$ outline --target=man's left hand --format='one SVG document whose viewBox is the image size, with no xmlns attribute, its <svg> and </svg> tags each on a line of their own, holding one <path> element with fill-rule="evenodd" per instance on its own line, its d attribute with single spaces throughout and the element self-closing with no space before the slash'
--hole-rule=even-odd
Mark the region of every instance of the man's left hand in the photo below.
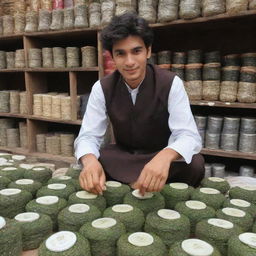
<svg viewBox="0 0 256 256">
<path fill-rule="evenodd" d="M 170 166 L 172 161 L 179 158 L 180 156 L 177 152 L 169 148 L 168 148 L 161 150 L 155 157 L 144 166 L 138 179 L 132 186 L 135 189 L 139 189 L 141 195 L 144 195 L 146 191 L 147 192 L 151 192 L 160 191 L 163 187 L 164 186 L 169 175 Z"/>
</svg>

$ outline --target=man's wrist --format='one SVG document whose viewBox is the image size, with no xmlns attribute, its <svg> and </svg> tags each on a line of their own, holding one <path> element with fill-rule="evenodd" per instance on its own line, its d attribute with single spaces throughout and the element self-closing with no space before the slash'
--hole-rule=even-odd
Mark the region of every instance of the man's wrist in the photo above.
<svg viewBox="0 0 256 256">
<path fill-rule="evenodd" d="M 88 154 L 87 154 L 83 156 L 80 158 L 80 162 L 81 162 L 83 166 L 86 166 L 84 165 L 90 161 L 97 160 L 97 158 L 94 154 L 90 153 Z"/>
<path fill-rule="evenodd" d="M 181 158 L 181 155 L 177 152 L 174 150 L 170 148 L 166 148 L 161 151 L 165 154 L 165 158 L 166 156 L 171 164 L 173 161 L 178 159 Z"/>
</svg>

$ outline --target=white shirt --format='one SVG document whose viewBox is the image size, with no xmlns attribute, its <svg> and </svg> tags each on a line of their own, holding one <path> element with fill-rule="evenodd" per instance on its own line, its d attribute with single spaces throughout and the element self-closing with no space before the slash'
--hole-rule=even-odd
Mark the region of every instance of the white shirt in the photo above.
<svg viewBox="0 0 256 256">
<path fill-rule="evenodd" d="M 188 164 L 190 163 L 193 155 L 199 153 L 202 147 L 201 142 L 201 138 L 198 132 L 190 107 L 189 100 L 182 81 L 178 76 L 175 76 L 168 98 L 168 108 L 169 116 L 168 123 L 171 133 L 168 142 L 167 148 L 171 148 L 180 154 Z M 75 155 L 78 161 L 83 155 L 91 153 L 93 154 L 98 158 L 100 155 L 99 150 L 102 143 L 103 143 L 104 137 L 108 124 L 108 118 L 105 101 L 105 98 L 100 81 L 97 81 L 92 88 L 85 113 L 82 121 L 82 125 L 79 134 L 74 143 L 75 149 Z M 131 89 L 128 85 L 127 87 L 132 99 L 134 105 L 139 88 Z"/>
</svg>

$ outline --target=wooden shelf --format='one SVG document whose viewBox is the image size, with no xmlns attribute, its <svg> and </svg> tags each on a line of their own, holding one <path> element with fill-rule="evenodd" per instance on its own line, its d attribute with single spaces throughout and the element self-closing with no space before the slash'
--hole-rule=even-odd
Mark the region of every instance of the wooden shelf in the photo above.
<svg viewBox="0 0 256 256">
<path fill-rule="evenodd" d="M 18 68 L 14 68 L 12 69 L 0 69 L 0 73 L 8 73 L 19 72 L 23 72 L 26 70 L 24 69 Z"/>
<path fill-rule="evenodd" d="M 29 116 L 24 114 L 6 113 L 0 112 L 0 116 L 5 117 L 9 117 L 22 118 L 26 118 Z"/>
<path fill-rule="evenodd" d="M 61 161 L 69 163 L 75 163 L 76 161 L 75 157 L 68 157 L 57 155 L 49 154 L 45 153 L 33 152 L 29 152 L 28 149 L 20 148 L 16 148 L 0 147 L 0 151 L 2 151 L 14 154 L 21 154 L 23 155 L 35 157 L 44 159 L 49 160 Z"/>
<path fill-rule="evenodd" d="M 77 125 L 81 125 L 82 121 L 80 120 L 68 120 L 56 119 L 44 117 L 31 115 L 27 115 L 27 118 L 33 120 L 37 120 L 51 122 L 57 123 L 70 124 Z"/>
<path fill-rule="evenodd" d="M 195 101 L 191 100 L 190 103 L 192 105 L 202 106 L 215 107 L 219 107 L 236 108 L 243 108 L 252 109 L 256 109 L 256 103 L 249 103 L 229 102 L 211 101 L 207 101 L 203 100 Z"/>
<path fill-rule="evenodd" d="M 77 72 L 75 71 L 80 72 L 89 72 L 94 71 L 98 72 L 99 71 L 99 67 L 83 68 L 85 67 L 80 67 L 76 68 L 26 68 L 25 71 L 28 72 Z"/>
<path fill-rule="evenodd" d="M 256 153 L 245 153 L 237 151 L 226 151 L 219 149 L 211 149 L 203 148 L 201 151 L 202 154 L 207 155 L 218 156 L 222 157 L 235 158 L 245 159 L 252 160 L 256 160 Z"/>
</svg>

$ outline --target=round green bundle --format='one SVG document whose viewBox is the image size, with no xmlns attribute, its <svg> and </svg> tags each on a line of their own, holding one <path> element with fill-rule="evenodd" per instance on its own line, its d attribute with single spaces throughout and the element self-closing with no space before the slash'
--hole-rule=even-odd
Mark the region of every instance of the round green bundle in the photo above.
<svg viewBox="0 0 256 256">
<path fill-rule="evenodd" d="M 76 191 L 81 190 L 81 188 L 78 180 L 74 179 L 70 176 L 67 176 L 66 175 L 62 176 L 54 177 L 49 180 L 48 179 L 48 184 L 60 183 L 68 185 L 73 185 L 71 186 L 75 187 Z"/>
<path fill-rule="evenodd" d="M 24 251 L 26 250 L 30 250 L 38 248 L 43 241 L 44 240 L 52 233 L 53 227 L 52 221 L 50 217 L 48 215 L 40 214 L 32 212 L 25 212 L 27 213 L 22 213 L 15 216 L 15 220 L 19 225 L 21 229 L 22 233 L 22 246 Z"/>
<path fill-rule="evenodd" d="M 29 192 L 25 190 L 6 188 L 8 189 L 4 189 L 0 190 L 0 213 L 3 217 L 12 218 L 19 213 L 24 212 L 26 204 L 32 199 L 32 194 Z"/>
<path fill-rule="evenodd" d="M 192 193 L 191 198 L 192 200 L 196 200 L 204 202 L 207 205 L 215 209 L 216 210 L 221 208 L 225 199 L 225 197 L 224 195 L 219 192 L 221 191 L 211 188 L 198 188 Z"/>
<path fill-rule="evenodd" d="M 80 166 L 76 166 L 74 167 L 70 167 L 66 173 L 67 176 L 70 176 L 75 179 L 78 179 L 80 175 L 81 169 L 81 167 Z"/>
<path fill-rule="evenodd" d="M 162 240 L 156 235 L 143 232 L 138 232 L 134 233 L 129 233 L 122 235 L 119 239 L 117 243 L 117 246 L 118 256 L 151 256 L 166 256 L 167 254 L 167 250 Z"/>
<path fill-rule="evenodd" d="M 201 183 L 202 188 L 203 187 L 207 187 L 212 188 L 219 190 L 221 193 L 225 194 L 230 189 L 230 185 L 229 184 L 225 179 L 217 177 L 207 177 L 209 178 L 204 178 Z"/>
<path fill-rule="evenodd" d="M 88 240 L 84 238 L 81 234 L 68 231 L 61 231 L 52 235 L 40 245 L 39 250 L 39 256 L 91 256 L 90 247 Z"/>
<path fill-rule="evenodd" d="M 13 159 L 14 163 L 18 163 L 18 164 L 23 162 L 26 161 L 26 156 L 22 155 L 12 155 L 12 161 Z"/>
<path fill-rule="evenodd" d="M 35 196 L 36 192 L 42 187 L 42 184 L 40 182 L 31 180 L 32 179 L 19 179 L 14 182 L 14 181 L 9 184 L 8 187 L 9 188 L 17 188 L 23 190 L 25 190 L 29 192 L 34 196 Z"/>
<path fill-rule="evenodd" d="M 86 204 L 74 204 L 70 206 L 65 208 L 59 213 L 58 218 L 58 224 L 59 230 L 66 230 L 71 231 L 78 232 L 82 225 L 86 222 L 90 222 L 96 219 L 101 217 L 101 213 L 99 209 L 96 207 L 92 205 L 90 206 Z"/>
<path fill-rule="evenodd" d="M 6 219 L 0 216 L 0 255 L 3 256 L 20 256 L 22 252 L 22 236 L 21 231 L 19 225 L 12 220 Z"/>
<path fill-rule="evenodd" d="M 13 166 L 9 166 L 11 167 L 5 167 L 0 169 L 0 175 L 3 176 L 7 177 L 8 178 L 12 181 L 16 181 L 15 180 L 23 178 L 24 173 L 24 169 L 15 167 Z"/>
<path fill-rule="evenodd" d="M 244 211 L 247 212 L 254 218 L 256 217 L 256 205 L 244 200 L 240 199 L 226 199 L 223 204 L 223 207 L 227 207 L 236 208 Z"/>
<path fill-rule="evenodd" d="M 215 246 L 219 250 L 222 255 L 227 255 L 227 244 L 230 237 L 234 235 L 238 235 L 242 233 L 242 229 L 238 226 L 229 221 L 221 219 L 213 218 L 209 219 L 200 221 L 196 226 L 196 230 L 195 233 L 196 237 L 210 243 L 211 245 Z"/>
<path fill-rule="evenodd" d="M 161 193 L 164 197 L 165 198 L 166 208 L 170 209 L 174 209 L 175 206 L 178 202 L 185 201 L 189 200 L 192 192 L 193 192 L 194 188 L 190 186 L 189 186 L 185 183 L 169 183 L 171 184 L 166 184 L 162 190 Z"/>
<path fill-rule="evenodd" d="M 153 233 L 160 237 L 166 246 L 169 247 L 175 242 L 182 241 L 185 239 L 189 238 L 190 234 L 190 222 L 188 218 L 184 215 L 182 215 L 176 211 L 167 209 L 162 209 L 157 211 L 149 213 L 146 218 L 146 220 L 144 230 L 149 233 Z"/>
<path fill-rule="evenodd" d="M 229 207 L 217 210 L 216 215 L 219 218 L 227 220 L 241 227 L 242 231 L 245 232 L 251 229 L 251 228 L 253 224 L 253 217 L 248 213 L 239 209 L 233 208 L 227 208 Z"/>
<path fill-rule="evenodd" d="M 112 206 L 116 204 L 121 204 L 126 193 L 130 192 L 131 190 L 129 186 L 115 181 L 107 181 L 106 184 L 106 189 L 103 194 L 104 198 L 105 197 L 107 204 L 107 206 Z"/>
<path fill-rule="evenodd" d="M 12 156 L 12 154 L 3 152 L 4 153 L 0 153 L 0 157 L 3 158 L 5 158 L 7 160 L 11 160 Z"/>
<path fill-rule="evenodd" d="M 99 218 L 101 219 L 97 219 L 92 222 L 88 222 L 83 225 L 80 230 L 80 232 L 83 236 L 89 240 L 91 248 L 92 255 L 95 256 L 111 256 L 116 255 L 116 243 L 119 238 L 121 235 L 126 233 L 125 227 L 124 224 L 119 221 L 112 218 Z"/>
<path fill-rule="evenodd" d="M 24 173 L 24 178 L 28 179 L 32 179 L 37 181 L 43 184 L 43 185 L 47 183 L 48 180 L 52 177 L 52 173 L 51 169 L 45 168 L 47 167 L 39 166 L 38 167 L 34 167 L 31 169 L 26 169 Z"/>
<path fill-rule="evenodd" d="M 256 221 L 253 225 L 252 230 L 252 232 L 256 233 Z"/>
<path fill-rule="evenodd" d="M 149 213 L 149 212 L 154 211 L 161 209 L 165 207 L 165 201 L 163 196 L 158 192 L 146 192 L 144 196 L 142 196 L 139 192 L 139 190 L 134 190 L 134 191 L 127 193 L 124 198 L 124 202 L 125 204 L 129 204 L 142 210 L 145 216 Z"/>
<path fill-rule="evenodd" d="M 194 234 L 195 230 L 195 227 L 198 222 L 204 219 L 212 218 L 215 217 L 215 210 L 211 207 L 208 206 L 204 203 L 199 201 L 189 200 L 189 201 L 177 203 L 175 207 L 175 210 L 182 214 L 183 214 L 189 218 L 191 227 L 191 234 Z"/>
<path fill-rule="evenodd" d="M 242 199 L 252 203 L 256 204 L 256 186 L 250 185 L 243 185 L 245 186 L 240 186 L 232 187 L 229 191 L 229 195 L 231 199 Z"/>
<path fill-rule="evenodd" d="M 187 239 L 181 242 L 177 242 L 172 245 L 169 251 L 169 256 L 192 256 L 190 255 L 197 256 L 203 256 L 201 255 L 210 256 L 222 256 L 218 250 L 208 243 L 202 240 L 198 239 Z"/>
<path fill-rule="evenodd" d="M 69 196 L 68 203 L 69 205 L 78 203 L 92 205 L 96 206 L 102 213 L 106 208 L 106 199 L 101 195 L 96 195 L 83 190 L 74 193 Z"/>
<path fill-rule="evenodd" d="M 255 233 L 251 233 L 247 232 L 249 233 L 243 233 L 237 236 L 234 236 L 229 239 L 228 244 L 228 256 L 255 256 L 256 254 L 256 235 Z"/>
<path fill-rule="evenodd" d="M 11 181 L 10 179 L 4 176 L 0 176 L 0 189 L 2 189 L 6 188 Z"/>
<path fill-rule="evenodd" d="M 116 219 L 120 221 L 125 225 L 127 233 L 128 232 L 134 232 L 141 231 L 143 227 L 145 221 L 144 214 L 140 209 L 127 204 L 118 204 L 113 206 L 106 209 L 103 214 L 103 217 L 110 217 Z"/>
<path fill-rule="evenodd" d="M 38 213 L 45 214 L 51 217 L 53 224 L 53 229 L 56 230 L 57 226 L 57 217 L 59 213 L 62 209 L 66 207 L 67 203 L 67 201 L 66 200 L 62 198 L 58 198 L 57 196 L 42 196 L 44 197 L 40 197 L 29 202 L 26 206 L 26 211 L 36 212 Z"/>
<path fill-rule="evenodd" d="M 67 200 L 71 194 L 75 192 L 75 189 L 73 185 L 69 185 L 60 183 L 55 183 L 44 186 L 38 190 L 36 195 L 37 197 L 46 196 L 59 196 L 57 197 L 63 198 Z"/>
</svg>

